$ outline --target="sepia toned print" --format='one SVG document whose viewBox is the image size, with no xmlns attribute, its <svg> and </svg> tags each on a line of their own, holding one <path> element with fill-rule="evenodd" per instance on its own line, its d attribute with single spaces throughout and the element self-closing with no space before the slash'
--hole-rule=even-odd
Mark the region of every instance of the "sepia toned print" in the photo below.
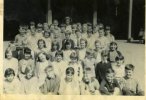
<svg viewBox="0 0 146 100">
<path fill-rule="evenodd" d="M 4 40 L 3 77 L 3 94 L 31 94 L 54 95 L 98 95 L 102 96 L 106 95 L 135 96 L 144 96 L 145 80 L 145 57 L 144 53 L 145 49 L 144 10 L 144 4 L 143 0 L 137 2 L 132 0 L 128 2 L 120 0 L 106 0 L 103 2 L 100 0 L 71 0 L 67 1 L 55 0 L 31 0 L 33 1 L 25 0 L 12 0 L 14 1 L 5 0 L 4 21 Z M 139 15 L 134 12 L 139 8 Z"/>
</svg>

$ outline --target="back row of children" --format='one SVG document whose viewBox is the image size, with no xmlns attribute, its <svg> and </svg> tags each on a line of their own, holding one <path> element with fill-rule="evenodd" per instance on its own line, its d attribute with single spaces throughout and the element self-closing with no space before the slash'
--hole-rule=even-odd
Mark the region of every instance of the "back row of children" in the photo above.
<svg viewBox="0 0 146 100">
<path fill-rule="evenodd" d="M 92 32 L 92 24 L 88 23 L 82 25 L 79 23 L 70 24 L 70 18 L 66 16 L 65 24 L 61 24 L 60 28 L 58 25 L 58 21 L 54 20 L 52 25 L 49 27 L 47 23 L 41 24 L 39 23 L 35 29 L 35 23 L 33 22 L 30 23 L 30 28 L 24 26 L 20 26 L 19 30 L 20 34 L 16 35 L 14 42 L 11 42 L 5 52 L 4 67 L 4 93 L 19 93 L 32 94 L 36 93 L 51 94 L 59 94 L 61 95 L 74 94 L 81 95 L 79 94 L 110 95 L 143 95 L 143 92 L 139 84 L 132 76 L 135 67 L 131 64 L 124 65 L 124 57 L 120 51 L 118 51 L 118 46 L 115 41 L 114 37 L 110 32 L 110 27 L 108 26 L 104 28 L 104 24 L 99 24 L 94 26 Z"/>
</svg>

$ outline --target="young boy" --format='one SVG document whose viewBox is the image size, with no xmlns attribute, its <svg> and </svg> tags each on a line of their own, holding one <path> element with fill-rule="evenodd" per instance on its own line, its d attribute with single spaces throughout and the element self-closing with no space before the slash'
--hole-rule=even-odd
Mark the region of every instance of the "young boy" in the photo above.
<svg viewBox="0 0 146 100">
<path fill-rule="evenodd" d="M 101 51 L 102 53 L 101 42 L 97 40 L 96 39 L 95 44 L 94 55 L 96 59 L 96 63 L 99 63 L 101 60 Z"/>
<path fill-rule="evenodd" d="M 78 83 L 78 81 L 74 79 L 74 72 L 75 74 L 74 69 L 75 68 L 69 67 L 66 69 L 65 75 L 66 74 L 65 78 L 62 78 L 61 81 L 59 90 L 59 94 L 62 95 L 80 95 L 79 81 Z"/>
<path fill-rule="evenodd" d="M 125 76 L 123 80 L 123 85 L 122 83 L 123 87 L 122 85 L 122 91 L 123 95 L 137 96 L 141 96 L 145 94 L 144 93 L 138 81 L 134 78 L 133 77 L 133 72 L 135 67 L 131 64 L 127 64 L 125 67 Z"/>
<path fill-rule="evenodd" d="M 100 90 L 101 94 L 106 95 L 120 95 L 121 93 L 120 88 L 118 82 L 113 78 L 115 77 L 114 74 L 114 70 L 112 68 L 108 68 L 106 71 L 105 75 L 105 79 L 103 79 L 100 86 Z"/>
<path fill-rule="evenodd" d="M 57 95 L 59 90 L 60 84 L 60 78 L 54 73 L 54 69 L 52 65 L 49 65 L 49 66 L 45 68 L 46 78 L 43 85 L 40 86 L 40 91 L 44 94 L 50 94 L 51 95 L 52 94 Z"/>
<path fill-rule="evenodd" d="M 108 62 L 107 58 L 108 60 L 108 51 L 105 50 L 101 52 L 101 58 L 102 56 L 101 62 L 100 62 L 97 64 L 95 69 L 96 77 L 99 82 L 100 84 L 102 80 L 105 79 L 105 74 L 107 69 L 110 68 L 111 68 L 111 64 L 112 63 Z"/>
<path fill-rule="evenodd" d="M 109 42 L 110 43 L 115 41 L 115 37 L 111 34 L 111 31 L 110 26 L 106 26 L 105 32 L 105 36 L 108 38 Z"/>
<path fill-rule="evenodd" d="M 23 93 L 24 93 L 24 90 L 22 85 L 19 80 L 15 77 L 15 73 L 13 69 L 9 68 L 5 70 L 4 77 L 5 77 L 3 85 L 3 92 L 6 94 L 11 94 L 20 93 L 18 94 Z"/>
</svg>

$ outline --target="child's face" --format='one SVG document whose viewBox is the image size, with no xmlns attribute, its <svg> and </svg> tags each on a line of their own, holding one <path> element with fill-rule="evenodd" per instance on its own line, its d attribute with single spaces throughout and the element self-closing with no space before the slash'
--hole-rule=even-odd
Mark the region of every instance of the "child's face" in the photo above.
<svg viewBox="0 0 146 100">
<path fill-rule="evenodd" d="M 95 42 L 95 48 L 99 50 L 100 48 L 101 50 L 101 45 L 98 41 L 96 44 Z"/>
<path fill-rule="evenodd" d="M 80 45 L 82 49 L 86 47 L 86 45 L 85 41 L 80 41 Z"/>
<path fill-rule="evenodd" d="M 70 35 L 68 34 L 65 35 L 66 39 L 70 39 Z"/>
<path fill-rule="evenodd" d="M 67 75 L 66 73 L 66 77 L 67 81 L 70 81 L 68 82 L 72 81 L 72 80 L 74 76 L 72 73 L 68 73 Z"/>
<path fill-rule="evenodd" d="M 26 60 L 30 59 L 31 55 L 27 53 L 25 53 L 24 56 Z"/>
<path fill-rule="evenodd" d="M 110 74 L 106 74 L 106 80 L 110 83 L 112 83 L 114 78 L 114 73 L 108 73 Z"/>
<path fill-rule="evenodd" d="M 65 32 L 65 27 L 61 27 L 61 32 Z"/>
<path fill-rule="evenodd" d="M 102 60 L 105 61 L 108 59 L 108 55 L 102 55 Z"/>
<path fill-rule="evenodd" d="M 44 42 L 43 41 L 39 41 L 38 46 L 40 49 L 44 48 Z"/>
<path fill-rule="evenodd" d="M 53 49 L 56 50 L 57 50 L 57 45 L 53 45 Z"/>
<path fill-rule="evenodd" d="M 106 30 L 106 34 L 110 34 L 110 30 Z"/>
<path fill-rule="evenodd" d="M 126 77 L 128 78 L 132 78 L 133 74 L 133 71 L 131 70 L 125 70 Z"/>
<path fill-rule="evenodd" d="M 12 57 L 12 52 L 10 51 L 6 53 L 6 57 L 9 59 L 13 58 Z"/>
<path fill-rule="evenodd" d="M 8 82 L 12 82 L 14 78 L 14 75 L 12 74 L 8 76 L 7 75 L 6 79 Z"/>
<path fill-rule="evenodd" d="M 86 32 L 87 30 L 87 25 L 85 23 L 82 27 L 83 32 Z"/>
<path fill-rule="evenodd" d="M 105 36 L 104 35 L 104 31 L 103 30 L 99 30 L 99 37 Z"/>
<path fill-rule="evenodd" d="M 81 35 L 81 33 L 80 32 L 76 32 L 77 37 L 79 38 Z"/>
<path fill-rule="evenodd" d="M 54 73 L 53 68 L 48 68 L 46 72 L 47 77 L 52 78 L 54 78 L 55 74 Z"/>
<path fill-rule="evenodd" d="M 56 55 L 56 59 L 58 63 L 59 62 L 62 60 L 62 56 L 60 55 Z"/>
<path fill-rule="evenodd" d="M 122 65 L 124 61 L 122 60 L 118 60 L 117 61 L 116 60 L 117 66 L 121 66 Z"/>
<path fill-rule="evenodd" d="M 66 19 L 66 21 L 65 21 L 68 26 L 70 23 L 70 19 Z"/>
<path fill-rule="evenodd" d="M 71 49 L 71 44 L 67 44 L 66 47 L 67 51 L 69 49 Z"/>
<path fill-rule="evenodd" d="M 45 32 L 44 35 L 45 38 L 49 38 L 49 33 L 47 32 Z"/>
<path fill-rule="evenodd" d="M 117 45 L 113 44 L 111 45 L 110 46 L 110 50 L 114 51 L 115 49 L 116 51 Z"/>
<path fill-rule="evenodd" d="M 26 76 L 29 80 L 33 75 L 33 72 L 31 71 L 29 71 L 26 75 Z"/>
<path fill-rule="evenodd" d="M 77 62 L 77 58 L 73 57 L 71 58 L 70 58 L 73 63 Z"/>
<path fill-rule="evenodd" d="M 39 56 L 40 61 L 43 62 L 46 60 L 46 54 L 45 56 L 42 52 Z"/>
</svg>

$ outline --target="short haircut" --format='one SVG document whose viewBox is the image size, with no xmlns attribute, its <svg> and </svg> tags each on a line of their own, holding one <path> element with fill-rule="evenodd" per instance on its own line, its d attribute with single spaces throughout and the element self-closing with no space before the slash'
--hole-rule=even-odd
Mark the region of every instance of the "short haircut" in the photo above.
<svg viewBox="0 0 146 100">
<path fill-rule="evenodd" d="M 15 77 L 15 73 L 13 69 L 11 68 L 9 68 L 5 70 L 4 77 L 11 76 L 9 75 L 14 75 Z"/>
<path fill-rule="evenodd" d="M 59 55 L 61 55 L 63 58 L 63 52 L 60 50 L 59 50 L 55 53 L 55 57 Z"/>
<path fill-rule="evenodd" d="M 49 69 L 55 70 L 54 69 L 52 65 L 48 65 L 44 70 L 46 73 L 48 70 Z"/>
<path fill-rule="evenodd" d="M 66 70 L 66 75 L 70 73 L 72 73 L 74 76 L 74 68 L 72 67 L 68 67 Z"/>
<path fill-rule="evenodd" d="M 85 41 L 86 46 L 86 48 L 88 43 L 86 39 L 82 38 L 80 40 L 80 44 L 81 42 L 81 41 Z"/>
<path fill-rule="evenodd" d="M 42 61 L 40 59 L 39 56 L 41 54 L 45 55 L 47 60 L 49 60 L 49 55 L 47 53 L 43 52 L 39 52 L 37 55 L 37 61 L 40 62 Z"/>
<path fill-rule="evenodd" d="M 125 67 L 125 70 L 130 70 L 134 71 L 135 67 L 135 66 L 131 64 L 127 64 Z"/>
<path fill-rule="evenodd" d="M 115 72 L 112 68 L 108 68 L 108 70 L 107 68 L 105 74 L 107 75 L 108 74 L 115 73 Z"/>
<path fill-rule="evenodd" d="M 70 58 L 74 58 L 78 59 L 78 56 L 76 52 L 72 52 L 70 55 Z"/>
<path fill-rule="evenodd" d="M 5 51 L 5 58 L 7 58 L 6 54 L 10 52 L 12 53 L 12 50 L 9 48 L 8 47 Z"/>
</svg>

